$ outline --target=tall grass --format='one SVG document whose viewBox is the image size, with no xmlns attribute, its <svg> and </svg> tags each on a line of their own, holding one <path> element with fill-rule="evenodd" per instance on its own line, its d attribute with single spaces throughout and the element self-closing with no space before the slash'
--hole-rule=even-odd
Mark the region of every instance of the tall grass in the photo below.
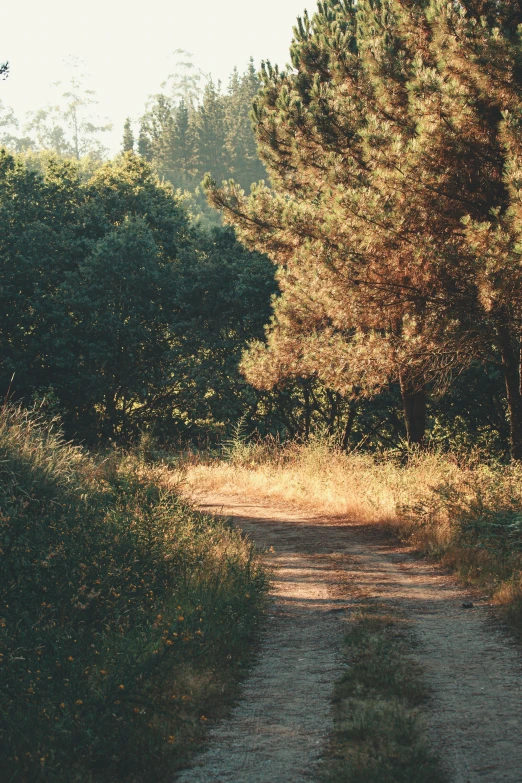
<svg viewBox="0 0 522 783">
<path fill-rule="evenodd" d="M 226 459 L 192 457 L 186 460 L 187 480 L 192 491 L 219 491 L 246 494 L 253 498 L 282 502 L 307 511 L 344 518 L 349 522 L 387 525 L 401 537 L 456 571 L 465 582 L 478 585 L 493 594 L 496 601 L 505 605 L 515 628 L 522 632 L 522 465 L 495 464 L 471 455 L 466 459 L 445 453 L 413 451 L 407 457 L 391 452 L 379 457 L 361 453 L 343 453 L 324 440 L 316 439 L 307 443 L 282 446 L 273 443 L 243 444 L 227 452 Z"/>
<path fill-rule="evenodd" d="M 436 759 L 429 749 L 426 727 L 422 718 L 421 707 L 431 695 L 425 683 L 422 669 L 411 655 L 411 640 L 407 622 L 393 609 L 373 603 L 360 605 L 348 628 L 343 650 L 347 665 L 345 673 L 335 685 L 333 704 L 334 729 L 329 748 L 323 762 L 322 779 L 323 783 L 445 783 L 446 777 Z"/>
<path fill-rule="evenodd" d="M 247 661 L 266 587 L 266 578 L 247 541 L 227 523 L 195 512 L 166 486 L 165 476 L 132 456 L 116 455 L 95 461 L 82 450 L 65 443 L 55 426 L 19 409 L 4 406 L 0 418 L 0 778 L 6 781 L 160 780 L 186 760 L 206 721 L 219 707 L 236 674 Z"/>
</svg>

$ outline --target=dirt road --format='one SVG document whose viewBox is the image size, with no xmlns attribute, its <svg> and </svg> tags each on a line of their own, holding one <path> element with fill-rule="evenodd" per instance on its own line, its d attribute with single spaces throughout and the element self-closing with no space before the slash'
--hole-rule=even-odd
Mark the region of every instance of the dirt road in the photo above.
<svg viewBox="0 0 522 783">
<path fill-rule="evenodd" d="M 343 671 L 339 656 L 344 622 L 349 622 L 350 610 L 369 597 L 391 602 L 409 617 L 418 643 L 414 654 L 423 665 L 434 695 L 426 714 L 433 746 L 442 759 L 451 783 L 522 783 L 522 655 L 490 619 L 487 604 L 468 595 L 437 568 L 386 541 L 375 528 L 299 514 L 271 505 L 262 505 L 229 495 L 214 495 L 198 499 L 202 510 L 232 516 L 262 551 L 274 574 L 269 625 L 257 663 L 244 689 L 242 699 L 229 719 L 211 729 L 209 748 L 198 758 L 195 766 L 176 777 L 178 783 L 302 783 L 316 779 L 317 765 L 331 726 L 329 703 L 333 683 Z M 462 604 L 472 599 L 474 608 L 464 609 Z"/>
</svg>

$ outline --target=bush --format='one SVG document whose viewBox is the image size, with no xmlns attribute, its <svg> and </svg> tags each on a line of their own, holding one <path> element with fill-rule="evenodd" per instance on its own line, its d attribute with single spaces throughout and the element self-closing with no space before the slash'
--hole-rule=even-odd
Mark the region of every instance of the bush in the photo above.
<svg viewBox="0 0 522 783">
<path fill-rule="evenodd" d="M 127 455 L 113 455 L 97 462 L 81 449 L 65 443 L 57 427 L 19 409 L 3 407 L 0 424 L 0 588 L 3 608 L 0 623 L 0 684 L 2 709 L 0 715 L 0 767 L 6 780 L 90 780 L 94 779 L 157 780 L 168 766 L 171 772 L 187 756 L 187 744 L 201 733 L 202 709 L 210 707 L 216 686 L 223 690 L 232 670 L 247 659 L 265 589 L 265 575 L 253 557 L 251 546 L 227 523 L 195 512 L 159 481 L 158 473 Z"/>
</svg>

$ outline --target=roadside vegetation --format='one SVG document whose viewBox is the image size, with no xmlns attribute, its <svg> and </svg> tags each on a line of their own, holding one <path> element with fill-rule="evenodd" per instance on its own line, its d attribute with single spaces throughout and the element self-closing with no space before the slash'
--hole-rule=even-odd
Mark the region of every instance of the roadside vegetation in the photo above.
<svg viewBox="0 0 522 783">
<path fill-rule="evenodd" d="M 101 459 L 65 442 L 56 427 L 33 413 L 4 405 L 0 421 L 0 704 L 0 768 L 5 781 L 161 780 L 186 762 L 202 739 L 205 723 L 220 713 L 234 695 L 237 682 L 249 661 L 266 589 L 266 577 L 244 537 L 224 521 L 198 513 L 181 500 L 168 475 L 133 454 L 116 451 Z"/>
<path fill-rule="evenodd" d="M 484 455 L 470 453 L 466 456 L 427 450 L 406 449 L 375 454 L 343 452 L 327 439 L 317 437 L 304 444 L 293 443 L 280 445 L 273 441 L 261 441 L 257 444 L 238 439 L 229 447 L 224 459 L 219 457 L 188 456 L 185 461 L 188 485 L 193 492 L 216 490 L 286 503 L 310 511 L 342 518 L 357 524 L 376 524 L 386 526 L 402 539 L 457 573 L 464 584 L 477 586 L 488 592 L 496 603 L 503 606 L 514 632 L 522 636 L 522 468 L 519 463 L 504 464 L 486 459 Z"/>
<path fill-rule="evenodd" d="M 422 669 L 411 656 L 412 641 L 406 621 L 388 606 L 369 603 L 360 607 L 357 614 L 351 620 L 343 651 L 347 666 L 346 672 L 336 685 L 333 698 L 334 731 L 323 769 L 322 780 L 327 783 L 443 783 L 446 779 L 439 764 L 429 749 L 422 711 L 422 707 L 430 696 L 423 680 Z"/>
</svg>

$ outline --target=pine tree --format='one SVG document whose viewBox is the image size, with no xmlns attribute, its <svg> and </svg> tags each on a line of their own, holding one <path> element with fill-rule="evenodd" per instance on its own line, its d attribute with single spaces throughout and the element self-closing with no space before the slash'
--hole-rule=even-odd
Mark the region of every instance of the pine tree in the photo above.
<svg viewBox="0 0 522 783">
<path fill-rule="evenodd" d="M 522 399 L 517 385 L 522 282 L 517 261 L 520 139 L 518 120 L 520 109 L 519 40 L 510 33 L 517 28 L 522 13 L 512 1 L 488 6 L 470 0 L 465 8 L 441 9 L 436 0 L 424 7 L 396 0 L 375 4 L 369 1 L 326 0 L 312 19 L 299 19 L 291 54 L 293 70 L 282 71 L 265 64 L 261 93 L 255 104 L 256 136 L 274 188 L 257 187 L 248 199 L 237 185 L 220 190 L 210 185 L 210 196 L 251 247 L 267 252 L 278 265 L 282 299 L 278 302 L 266 345 L 255 345 L 244 363 L 250 378 L 260 386 L 298 373 L 321 377 L 330 387 L 346 392 L 358 388 L 370 394 L 392 380 L 400 381 L 409 440 L 422 442 L 425 416 L 425 386 L 428 381 L 444 382 L 453 369 L 463 368 L 475 358 L 491 361 L 500 350 L 505 375 L 513 457 L 522 458 Z"/>
<path fill-rule="evenodd" d="M 122 146 L 122 152 L 134 152 L 134 134 L 133 134 L 131 121 L 129 117 L 127 117 L 124 124 L 124 128 Z"/>
<path fill-rule="evenodd" d="M 174 122 L 172 144 L 172 166 L 174 170 L 176 179 L 175 185 L 184 189 L 195 187 L 197 184 L 194 177 L 194 166 L 195 146 L 196 142 L 194 124 L 188 107 L 182 98 L 174 113 Z"/>
<path fill-rule="evenodd" d="M 231 173 L 235 180 L 245 189 L 249 189 L 251 184 L 260 180 L 266 178 L 266 171 L 258 156 L 255 136 L 253 131 L 251 115 L 253 101 L 260 87 L 260 83 L 251 59 L 247 71 L 241 76 L 236 68 L 230 79 L 227 95 L 225 101 L 227 129 L 226 145 L 230 158 Z"/>
<path fill-rule="evenodd" d="M 149 136 L 149 130 L 146 120 L 141 120 L 137 146 L 138 146 L 138 154 L 148 161 L 152 160 L 152 147 Z"/>
<path fill-rule="evenodd" d="M 209 79 L 204 90 L 202 103 L 198 110 L 196 117 L 196 162 L 198 173 L 201 178 L 209 171 L 216 180 L 221 181 L 228 178 L 230 167 L 229 155 L 226 146 L 226 132 L 225 103 L 221 93 L 220 84 L 215 85 L 213 81 Z"/>
</svg>

